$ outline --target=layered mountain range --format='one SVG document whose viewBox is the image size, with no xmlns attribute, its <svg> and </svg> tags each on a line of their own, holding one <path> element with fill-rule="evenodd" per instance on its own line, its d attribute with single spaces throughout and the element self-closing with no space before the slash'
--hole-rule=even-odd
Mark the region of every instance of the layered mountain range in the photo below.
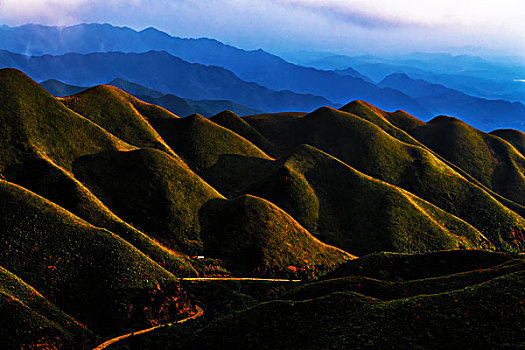
<svg viewBox="0 0 525 350">
<path fill-rule="evenodd" d="M 98 85 L 66 97 L 56 98 L 20 70 L 4 69 L 0 71 L 0 217 L 0 309 L 3 316 L 0 337 L 7 348 L 55 347 L 78 348 L 90 346 L 109 336 L 171 322 L 195 314 L 198 304 L 210 315 L 163 334 L 153 333 L 127 345 L 141 348 L 179 346 L 186 348 L 318 348 L 322 342 L 329 348 L 347 347 L 351 338 L 363 349 L 369 343 L 379 345 L 404 337 L 417 346 L 429 339 L 441 339 L 435 346 L 495 330 L 500 340 L 514 345 L 523 342 L 518 331 L 523 325 L 523 260 L 519 253 L 525 250 L 525 179 L 524 134 L 515 130 L 497 130 L 488 134 L 452 117 L 437 117 L 426 123 L 403 111 L 386 112 L 364 101 L 352 101 L 338 110 L 324 106 L 308 113 L 288 112 L 242 116 L 225 110 L 208 119 L 196 113 L 182 118 L 161 107 L 143 101 L 112 85 Z M 294 288 L 254 287 L 199 287 L 185 284 L 181 278 L 202 276 L 320 279 Z M 440 337 L 451 329 L 457 330 L 457 337 Z M 399 320 L 398 332 L 392 326 L 392 319 Z M 225 329 L 239 329 L 235 335 Z"/>
<path fill-rule="evenodd" d="M 243 106 L 237 110 L 244 115 L 249 110 L 276 112 L 285 110 L 306 112 L 322 106 L 338 107 L 351 100 L 365 100 L 384 110 L 402 109 L 424 120 L 443 114 L 457 117 L 484 131 L 505 128 L 523 129 L 525 114 L 523 86 L 518 80 L 524 72 L 518 64 L 498 65 L 475 57 L 438 54 L 414 54 L 395 59 L 385 59 L 363 56 L 329 56 L 314 60 L 307 59 L 308 55 L 295 60 L 301 64 L 294 64 L 262 50 L 247 51 L 210 39 L 187 39 L 174 37 L 153 28 L 140 31 L 103 24 L 82 24 L 70 27 L 49 27 L 37 25 L 26 25 L 19 27 L 0 26 L 0 50 L 0 66 L 20 69 L 38 81 L 54 79 L 70 85 L 91 86 L 121 79 L 185 100 L 227 100 L 231 107 Z M 178 107 L 187 102 L 170 97 L 163 100 L 143 98 L 153 103 Z M 218 111 L 206 104 L 189 102 L 195 112 Z"/>
</svg>

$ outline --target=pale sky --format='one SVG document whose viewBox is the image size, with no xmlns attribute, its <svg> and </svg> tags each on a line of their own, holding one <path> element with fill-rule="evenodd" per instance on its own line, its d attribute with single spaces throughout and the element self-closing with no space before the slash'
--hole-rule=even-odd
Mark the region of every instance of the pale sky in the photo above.
<svg viewBox="0 0 525 350">
<path fill-rule="evenodd" d="M 236 46 L 248 49 L 262 48 L 273 51 L 300 50 L 357 53 L 425 51 L 462 51 L 456 48 L 467 46 L 484 52 L 495 51 L 503 55 L 519 55 L 525 57 L 525 1 L 516 0 L 332 0 L 29 0 L 0 0 L 0 24 L 15 25 L 30 23 L 53 25 L 69 25 L 84 22 L 103 22 L 140 29 L 152 26 L 165 31 L 174 36 L 189 37 L 211 37 Z"/>
</svg>

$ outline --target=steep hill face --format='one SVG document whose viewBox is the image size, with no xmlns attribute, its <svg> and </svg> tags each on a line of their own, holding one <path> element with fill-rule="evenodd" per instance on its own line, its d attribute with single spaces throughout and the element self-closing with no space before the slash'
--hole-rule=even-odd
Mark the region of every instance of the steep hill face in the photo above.
<svg viewBox="0 0 525 350">
<path fill-rule="evenodd" d="M 65 346 L 74 347 L 75 342 L 87 341 L 94 335 L 82 325 L 47 300 L 37 291 L 19 278 L 0 266 L 0 308 L 2 315 L 0 322 L 0 337 L 2 341 L 2 346 L 6 349 L 19 349 L 25 347 L 43 347 L 56 348 Z"/>
<path fill-rule="evenodd" d="M 156 148 L 176 157 L 176 154 L 169 148 L 158 134 L 151 126 L 148 122 L 148 119 L 157 118 L 176 118 L 178 117 L 165 110 L 157 106 L 147 104 L 126 93 L 121 90 L 111 86 L 101 85 L 89 89 L 76 95 L 65 98 L 61 100 L 68 108 L 87 118 L 119 138 L 135 146 L 145 148 Z"/>
<path fill-rule="evenodd" d="M 269 174 L 253 185 L 246 191 L 268 199 L 288 212 L 323 241 L 334 245 L 358 255 L 366 254 L 376 250 L 395 251 L 423 251 L 449 249 L 463 249 L 490 248 L 490 243 L 480 232 L 465 222 L 406 191 L 361 173 L 332 157 L 310 146 L 299 146 L 289 156 L 279 160 Z"/>
<path fill-rule="evenodd" d="M 153 237 L 169 248 L 189 254 L 194 256 L 202 250 L 201 243 L 198 211 L 206 201 L 223 197 L 194 173 L 182 162 L 160 151 L 147 149 L 129 152 L 110 152 L 78 158 L 73 167 L 73 173 L 99 198 L 120 217 Z"/>
<path fill-rule="evenodd" d="M 459 166 L 486 186 L 498 193 L 520 204 L 525 204 L 525 159 L 522 154 L 506 142 L 497 137 L 482 132 L 457 119 L 448 117 L 436 117 L 425 125 L 413 130 L 413 135 L 423 143 L 451 162 Z"/>
<path fill-rule="evenodd" d="M 119 329 L 124 325 L 129 326 L 144 325 L 156 320 L 174 318 L 178 314 L 187 313 L 191 307 L 176 278 L 144 255 L 127 242 L 108 231 L 93 226 L 47 200 L 11 183 L 0 181 L 0 216 L 3 224 L 0 228 L 4 247 L 0 256 L 0 264 L 38 290 L 47 299 L 53 302 L 64 311 L 97 332 L 108 334 Z M 158 313 L 162 307 L 166 313 Z"/>
<path fill-rule="evenodd" d="M 72 161 L 79 156 L 98 152 L 103 149 L 114 149 L 130 150 L 134 148 L 120 140 L 89 120 L 73 112 L 64 106 L 40 86 L 20 71 L 11 69 L 2 69 L 0 73 L 0 98 L 2 102 L 2 107 L 0 111 L 0 119 L 1 127 L 0 144 L 3 151 L 0 156 L 0 167 L 8 174 L 9 167 L 35 155 L 39 155 L 50 158 L 57 164 L 70 171 Z M 73 137 L 71 130 L 77 131 Z"/>
<path fill-rule="evenodd" d="M 347 113 L 328 108 L 322 108 L 302 117 L 290 116 L 263 121 L 259 118 L 246 117 L 245 119 L 282 150 L 291 149 L 301 144 L 309 144 L 339 159 L 359 171 L 365 174 L 402 188 L 454 215 L 470 223 L 497 246 L 515 247 L 520 250 L 524 242 L 514 237 L 521 237 L 525 223 L 523 218 L 500 203 L 486 191 L 469 181 L 425 148 L 407 144 L 393 137 L 376 125 L 352 114 Z M 499 218 L 495 221 L 488 218 L 494 215 Z"/>
<path fill-rule="evenodd" d="M 267 154 L 271 156 L 276 154 L 276 150 L 274 145 L 254 128 L 244 120 L 233 112 L 228 110 L 225 110 L 211 117 L 210 120 L 217 124 L 222 126 L 234 132 L 243 137 L 255 145 Z"/>
<path fill-rule="evenodd" d="M 316 239 L 287 214 L 276 206 L 262 199 L 252 196 L 246 195 L 227 201 L 213 201 L 203 207 L 202 211 L 204 250 L 205 254 L 225 259 L 227 264 L 232 270 L 242 272 L 249 275 L 266 275 L 273 272 L 286 276 L 287 269 L 293 272 L 298 271 L 306 276 L 316 273 L 310 269 L 330 270 L 344 261 L 355 257 L 336 248 L 322 243 Z"/>
<path fill-rule="evenodd" d="M 525 134 L 517 130 L 507 129 L 498 129 L 500 130 L 495 130 L 489 133 L 504 139 L 510 143 L 523 155 L 525 155 Z"/>
<path fill-rule="evenodd" d="M 199 115 L 192 115 L 178 120 L 159 119 L 151 122 L 152 124 L 172 149 L 199 175 L 206 181 L 219 190 L 228 189 L 250 179 L 249 173 L 252 167 L 272 159 L 256 146 L 243 137 L 230 130 L 219 125 Z"/>
</svg>

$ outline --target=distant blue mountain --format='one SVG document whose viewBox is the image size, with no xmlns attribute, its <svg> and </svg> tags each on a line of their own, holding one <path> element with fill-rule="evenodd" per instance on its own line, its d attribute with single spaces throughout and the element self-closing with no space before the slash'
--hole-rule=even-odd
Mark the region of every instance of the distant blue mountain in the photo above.
<svg viewBox="0 0 525 350">
<path fill-rule="evenodd" d="M 106 84 L 115 86 L 144 101 L 158 105 L 166 109 L 179 116 L 185 116 L 193 114 L 199 114 L 206 117 L 210 117 L 224 110 L 230 110 L 238 115 L 243 116 L 257 114 L 261 113 L 261 111 L 240 105 L 228 100 L 194 100 L 181 98 L 170 94 L 166 94 L 120 78 L 118 78 Z M 74 95 L 89 88 L 65 84 L 55 79 L 49 79 L 39 84 L 56 97 L 62 97 Z"/>
<path fill-rule="evenodd" d="M 198 64 L 192 64 L 164 52 L 149 52 L 140 54 L 132 53 L 118 53 L 114 52 L 86 54 L 69 54 L 58 56 L 45 55 L 41 56 L 26 56 L 5 51 L 0 51 L 0 67 L 10 67 L 17 68 L 25 72 L 37 81 L 43 81 L 49 79 L 56 79 L 68 84 L 82 86 L 90 86 L 106 83 L 116 78 L 120 78 L 140 84 L 148 88 L 176 95 L 185 98 L 200 100 L 229 100 L 262 111 L 276 111 L 289 110 L 306 111 L 314 109 L 320 106 L 335 106 L 332 102 L 317 96 L 296 93 L 289 91 L 274 91 L 254 83 L 249 83 L 240 79 L 233 73 L 223 68 Z"/>
<path fill-rule="evenodd" d="M 297 93 L 321 96 L 338 104 L 343 104 L 355 99 L 361 99 L 387 110 L 403 109 L 421 118 L 430 117 L 429 113 L 410 97 L 397 90 L 388 88 L 380 88 L 363 78 L 352 76 L 342 76 L 333 72 L 303 67 L 289 63 L 278 57 L 262 50 L 246 51 L 224 44 L 212 39 L 186 39 L 173 37 L 152 27 L 139 32 L 126 28 L 116 27 L 106 24 L 82 24 L 70 27 L 49 27 L 37 25 L 28 25 L 12 28 L 0 28 L 0 49 L 20 53 L 36 55 L 47 54 L 59 55 L 71 52 L 84 53 L 115 51 L 124 52 L 146 52 L 152 50 L 165 51 L 189 62 L 219 66 L 230 70 L 243 80 L 250 82 L 254 82 L 273 90 L 289 90 Z M 208 97 L 200 96 L 200 99 Z"/>
<path fill-rule="evenodd" d="M 510 101 L 519 101 L 525 104 L 525 84 L 514 80 L 525 77 L 525 62 L 520 63 L 517 59 L 498 62 L 492 62 L 473 56 L 463 55 L 412 53 L 406 55 L 394 57 L 328 55 L 311 59 L 294 57 L 296 61 L 309 66 L 325 69 L 332 69 L 341 74 L 354 76 L 356 71 L 368 77 L 375 82 L 379 82 L 387 76 L 396 73 L 405 73 L 413 78 L 422 79 L 449 87 L 477 97 L 492 99 L 502 99 Z"/>
<path fill-rule="evenodd" d="M 504 100 L 491 100 L 474 97 L 438 84 L 433 84 L 421 79 L 412 79 L 407 74 L 397 73 L 389 76 L 379 83 L 380 86 L 400 89 L 414 98 L 436 115 L 440 114 L 457 117 L 486 131 L 490 131 L 499 128 L 511 128 L 525 130 L 525 105 L 517 102 L 512 103 Z"/>
</svg>

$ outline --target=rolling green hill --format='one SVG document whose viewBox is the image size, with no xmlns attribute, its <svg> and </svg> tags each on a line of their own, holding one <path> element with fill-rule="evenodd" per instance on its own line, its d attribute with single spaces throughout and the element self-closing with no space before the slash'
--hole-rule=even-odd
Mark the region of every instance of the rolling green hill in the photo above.
<svg viewBox="0 0 525 350">
<path fill-rule="evenodd" d="M 198 114 L 195 114 L 184 118 L 176 119 L 155 119 L 152 124 L 160 134 L 172 148 L 179 155 L 187 162 L 190 167 L 198 172 L 212 166 L 217 163 L 221 155 L 226 154 L 232 154 L 247 157 L 253 157 L 265 159 L 270 159 L 267 155 L 258 148 L 241 136 L 225 128 L 218 125 Z"/>
<path fill-rule="evenodd" d="M 286 277 L 283 272 L 293 276 L 298 272 L 306 276 L 315 274 L 311 269 L 329 270 L 346 260 L 356 258 L 341 250 L 322 243 L 316 239 L 287 214 L 279 208 L 265 200 L 254 196 L 245 195 L 228 201 L 211 201 L 202 210 L 204 251 L 206 255 L 224 259 L 228 267 L 237 272 L 249 275 L 265 275 Z"/>
<path fill-rule="evenodd" d="M 250 188 L 247 192 L 262 196 L 283 208 L 323 241 L 341 248 L 356 255 L 360 255 L 379 250 L 411 252 L 447 249 L 482 248 L 490 249 L 490 242 L 477 230 L 465 222 L 400 188 L 363 174 L 325 153 L 310 146 L 303 145 L 295 149 L 290 155 L 279 160 L 271 173 Z"/>
<path fill-rule="evenodd" d="M 194 173 L 181 161 L 155 149 L 142 149 L 130 152 L 108 152 L 82 157 L 75 162 L 73 172 L 97 197 L 118 215 L 135 227 L 150 235 L 169 248 L 194 255 L 201 251 L 200 228 L 198 211 L 206 201 L 223 197 Z"/>
<path fill-rule="evenodd" d="M 2 315 L 0 319 L 0 337 L 3 349 L 15 349 L 36 347 L 38 343 L 42 347 L 49 346 L 49 348 L 66 346 L 70 347 L 74 346 L 75 342 L 80 343 L 87 340 L 94 335 L 82 325 L 52 304 L 33 288 L 17 277 L 2 267 L 0 267 L 0 311 Z"/>
<path fill-rule="evenodd" d="M 231 187 L 238 187 L 238 184 L 250 178 L 247 174 L 253 166 L 272 160 L 269 156 L 251 142 L 238 134 L 199 115 L 192 115 L 187 117 L 178 119 L 157 119 L 151 122 L 154 127 L 164 139 L 169 146 L 203 179 L 222 193 L 228 194 Z"/>
<path fill-rule="evenodd" d="M 210 118 L 211 121 L 234 132 L 248 140 L 269 155 L 275 155 L 276 153 L 275 145 L 274 145 L 254 128 L 233 112 L 227 110 L 215 115 Z"/>
<path fill-rule="evenodd" d="M 523 307 L 525 230 L 525 163 L 522 134 L 508 129 L 486 134 L 454 118 L 439 117 L 425 124 L 403 111 L 385 112 L 363 101 L 354 101 L 337 110 L 325 106 L 310 113 L 261 114 L 242 118 L 228 110 L 208 118 L 196 114 L 182 118 L 111 86 L 97 86 L 67 98 L 55 98 L 21 71 L 0 69 L 0 319 L 0 348 L 89 348 L 111 337 L 184 318 L 195 312 L 194 304 L 208 308 L 202 317 L 117 343 L 112 349 L 212 348 L 251 349 L 384 348 L 390 345 L 401 348 L 488 347 L 518 348 L 525 345 Z M 179 279 L 179 277 L 223 277 L 224 280 Z M 233 277 L 262 277 L 270 280 L 249 281 Z M 276 279 L 303 279 L 301 283 Z"/>
<path fill-rule="evenodd" d="M 500 130 L 495 130 L 489 133 L 504 139 L 510 143 L 520 152 L 525 156 L 525 134 L 517 130 L 507 129 L 498 129 Z"/>
<path fill-rule="evenodd" d="M 435 118 L 424 125 L 413 130 L 413 135 L 423 143 L 445 158 L 463 169 L 490 189 L 520 204 L 525 204 L 525 159 L 521 153 L 500 138 L 480 131 L 455 118 L 441 116 Z"/>
<path fill-rule="evenodd" d="M 89 120 L 73 112 L 67 108 L 35 82 L 18 70 L 10 69 L 1 69 L 0 74 L 0 98 L 2 105 L 0 112 L 0 148 L 3 150 L 0 155 L 0 170 L 8 174 L 10 165 L 19 164 L 29 157 L 36 155 L 50 158 L 58 165 L 69 171 L 73 160 L 83 155 L 99 152 L 104 149 L 123 150 L 130 150 L 135 148 L 120 140 Z"/>
<path fill-rule="evenodd" d="M 177 314 L 187 313 L 191 306 L 175 277 L 141 253 L 130 244 L 108 231 L 91 225 L 56 205 L 18 186 L 5 181 L 0 181 L 0 220 L 4 223 L 0 229 L 3 247 L 0 257 L 0 264 L 36 289 L 46 298 L 79 321 L 99 333 L 108 334 L 124 327 L 143 325 L 164 319 L 175 318 Z"/>
<path fill-rule="evenodd" d="M 9 181 L 16 183 L 48 199 L 93 225 L 106 229 L 120 236 L 155 261 L 174 274 L 185 276 L 197 274 L 191 262 L 184 255 L 167 248 L 151 237 L 138 230 L 117 216 L 111 211 L 83 184 L 70 173 L 57 166 L 47 159 L 36 159 L 32 161 L 28 161 L 17 167 L 15 172 L 10 174 Z"/>
<path fill-rule="evenodd" d="M 263 122 L 260 118 L 246 117 L 247 121 L 282 150 L 290 150 L 301 144 L 308 144 L 337 158 L 358 171 L 406 190 L 469 223 L 482 233 L 498 248 L 521 250 L 524 244 L 520 234 L 525 231 L 525 222 L 523 218 L 503 205 L 482 188 L 468 180 L 440 159 L 432 152 L 422 147 L 405 143 L 395 138 L 373 123 L 352 114 L 328 108 L 321 108 L 305 116 L 287 115 L 272 119 L 267 117 Z"/>
<path fill-rule="evenodd" d="M 169 148 L 158 134 L 151 126 L 148 122 L 148 118 L 176 118 L 176 116 L 165 110 L 156 106 L 148 105 L 141 101 L 117 88 L 107 85 L 99 85 L 75 95 L 68 97 L 62 99 L 62 102 L 69 108 L 94 122 L 116 136 L 134 146 L 156 148 L 174 156 L 174 152 Z M 144 112 L 149 109 L 150 113 Z"/>
</svg>

